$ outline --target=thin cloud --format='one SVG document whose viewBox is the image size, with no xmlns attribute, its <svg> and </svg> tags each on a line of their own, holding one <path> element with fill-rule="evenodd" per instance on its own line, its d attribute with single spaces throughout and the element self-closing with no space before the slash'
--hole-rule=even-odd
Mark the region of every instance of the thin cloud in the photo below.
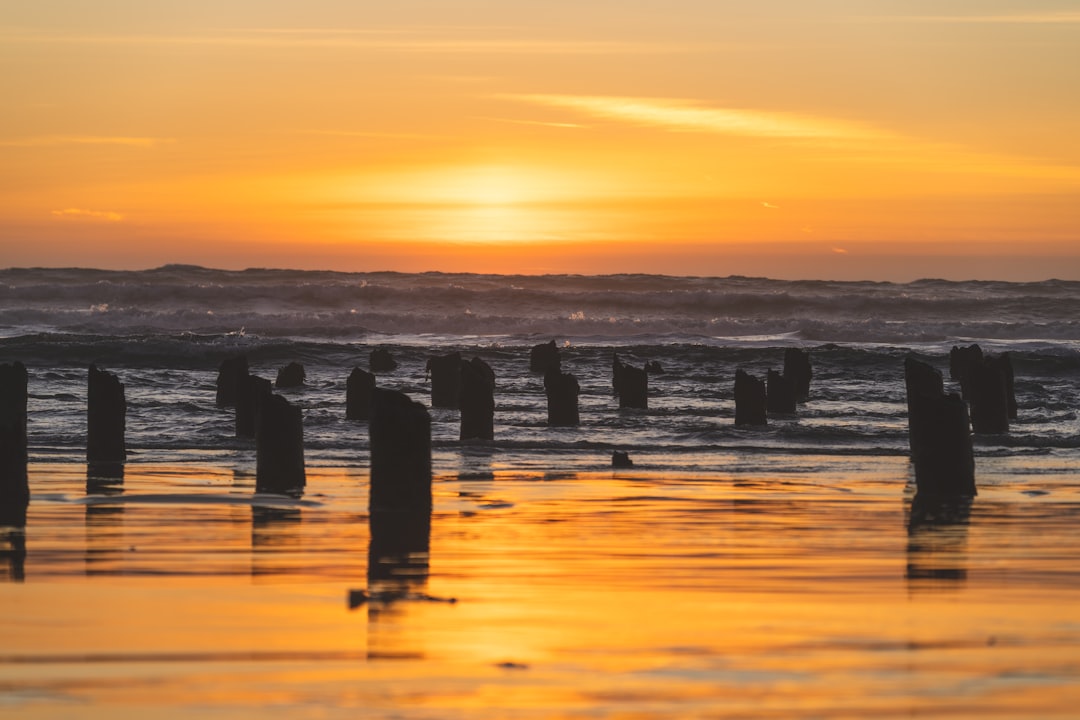
<svg viewBox="0 0 1080 720">
<path fill-rule="evenodd" d="M 539 121 L 535 120 L 480 116 L 476 116 L 475 119 L 503 123 L 564 128 L 576 129 L 588 127 L 579 123 L 561 122 Z"/>
<path fill-rule="evenodd" d="M 7 147 L 41 147 L 71 145 L 105 145 L 148 148 L 175 143 L 176 139 L 168 138 L 142 137 L 108 136 L 38 136 L 27 138 L 0 140 L 0 146 Z"/>
<path fill-rule="evenodd" d="M 779 209 L 779 206 L 773 204 L 766 201 L 761 201 L 761 205 L 765 208 L 772 209 Z"/>
<path fill-rule="evenodd" d="M 74 208 L 68 208 L 60 210 L 54 210 L 50 211 L 51 215 L 58 217 L 70 219 L 77 219 L 98 220 L 110 222 L 119 222 L 124 220 L 125 216 L 119 212 Z"/>
<path fill-rule="evenodd" d="M 743 136 L 819 140 L 868 140 L 888 137 L 885 133 L 862 124 L 801 114 L 747 109 L 710 107 L 684 100 L 600 96 L 538 95 L 501 95 L 507 99 L 576 111 L 599 118 L 622 121 L 644 126 L 658 127 L 676 132 L 703 132 Z"/>
</svg>

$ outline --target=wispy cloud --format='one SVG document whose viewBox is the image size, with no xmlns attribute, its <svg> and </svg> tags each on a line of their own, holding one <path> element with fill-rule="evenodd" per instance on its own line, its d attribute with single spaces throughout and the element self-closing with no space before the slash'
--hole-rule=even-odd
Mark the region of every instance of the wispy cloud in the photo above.
<svg viewBox="0 0 1080 720">
<path fill-rule="evenodd" d="M 709 107 L 687 100 L 599 96 L 549 95 L 505 95 L 500 97 L 546 106 L 566 109 L 605 119 L 616 120 L 646 126 L 658 127 L 677 132 L 703 132 L 743 136 L 819 140 L 867 140 L 888 137 L 886 133 L 863 124 L 802 114 L 749 109 Z"/>
<path fill-rule="evenodd" d="M 768 209 L 779 209 L 779 206 L 776 205 L 766 201 L 761 201 L 761 206 Z"/>
<path fill-rule="evenodd" d="M 560 128 L 568 128 L 572 129 L 588 127 L 577 123 L 565 122 L 556 122 L 509 118 L 477 116 L 475 119 L 502 123 L 526 125 L 541 126 Z"/>
<path fill-rule="evenodd" d="M 67 208 L 60 210 L 53 210 L 49 213 L 54 216 L 69 219 L 76 219 L 95 220 L 111 222 L 118 222 L 124 220 L 124 215 L 118 212 L 75 208 Z"/>
<path fill-rule="evenodd" d="M 41 147 L 71 145 L 107 145 L 148 148 L 177 142 L 172 138 L 109 136 L 70 136 L 52 135 L 10 139 L 0 139 L 0 147 Z"/>
</svg>

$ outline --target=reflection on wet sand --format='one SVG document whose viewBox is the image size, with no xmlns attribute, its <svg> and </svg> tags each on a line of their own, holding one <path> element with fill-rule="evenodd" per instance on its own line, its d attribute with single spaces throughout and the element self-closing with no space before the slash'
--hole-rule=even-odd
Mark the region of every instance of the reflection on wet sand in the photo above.
<svg viewBox="0 0 1080 720">
<path fill-rule="evenodd" d="M 428 600 L 426 593 L 430 564 L 431 512 L 378 511 L 371 513 L 369 521 L 370 535 L 368 558 L 368 586 L 366 591 L 350 591 L 349 603 L 351 609 L 366 603 L 368 615 L 368 658 L 423 658 L 424 652 L 415 648 L 416 638 L 406 637 L 401 622 L 406 612 L 407 602 Z"/>
<path fill-rule="evenodd" d="M 961 498 L 950 500 L 924 499 L 916 495 L 907 509 L 906 520 L 908 535 L 906 576 L 910 589 L 943 589 L 963 583 L 967 578 L 967 549 L 969 524 L 973 498 Z"/>
<path fill-rule="evenodd" d="M 25 525 L 17 527 L 6 527 L 0 535 L 0 559 L 7 562 L 0 562 L 0 582 L 21 582 L 25 581 L 26 534 Z"/>
<path fill-rule="evenodd" d="M 303 550 L 301 527 L 302 517 L 300 508 L 253 505 L 251 509 L 251 574 L 253 579 L 266 579 L 274 577 L 283 577 L 297 571 L 298 556 Z"/>
<path fill-rule="evenodd" d="M 85 559 L 85 571 L 87 576 L 102 575 L 117 575 L 123 573 L 122 562 L 125 550 L 124 515 L 124 504 L 108 504 L 87 502 L 85 512 L 86 550 Z M 87 468 L 86 491 L 88 499 L 96 497 L 120 497 L 124 492 L 124 463 L 90 463 Z"/>
</svg>

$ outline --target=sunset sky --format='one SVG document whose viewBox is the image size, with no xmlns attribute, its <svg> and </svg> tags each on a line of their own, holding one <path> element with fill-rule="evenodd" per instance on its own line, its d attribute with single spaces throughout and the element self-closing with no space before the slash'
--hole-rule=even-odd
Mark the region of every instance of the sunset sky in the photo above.
<svg viewBox="0 0 1080 720">
<path fill-rule="evenodd" d="M 1080 280 L 1080 6 L 1075 0 L 779 0 L 461 1 L 97 0 L 0 2 L 0 267 L 46 265 L 145 268 L 169 263 L 362 270 L 517 272 L 622 272 L 905 280 L 919 277 Z"/>
</svg>

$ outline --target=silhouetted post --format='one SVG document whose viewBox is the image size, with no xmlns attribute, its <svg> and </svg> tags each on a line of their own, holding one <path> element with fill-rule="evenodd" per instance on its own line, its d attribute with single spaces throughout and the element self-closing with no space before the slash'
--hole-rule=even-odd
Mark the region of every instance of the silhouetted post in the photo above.
<svg viewBox="0 0 1080 720">
<path fill-rule="evenodd" d="M 613 363 L 613 383 L 619 398 L 620 409 L 625 408 L 647 409 L 648 376 L 644 369 L 635 367 L 622 363 L 616 356 Z"/>
<path fill-rule="evenodd" d="M 735 397 L 735 425 L 767 425 L 767 400 L 766 383 L 738 368 L 736 373 L 734 393 Z"/>
<path fill-rule="evenodd" d="M 771 369 L 767 372 L 767 413 L 796 413 L 796 393 L 795 386 L 792 380 Z"/>
<path fill-rule="evenodd" d="M 347 381 L 346 394 L 346 416 L 348 420 L 366 421 L 370 420 L 373 392 L 376 385 L 376 376 L 356 366 L 351 373 Z"/>
<path fill-rule="evenodd" d="M 304 385 L 306 380 L 306 373 L 303 365 L 296 362 L 291 362 L 279 370 L 275 382 L 275 387 L 281 389 L 299 387 Z"/>
<path fill-rule="evenodd" d="M 24 526 L 26 511 L 30 497 L 27 466 L 28 460 L 27 420 L 28 374 L 24 365 L 20 362 L 0 365 L 0 525 Z"/>
<path fill-rule="evenodd" d="M 655 361 L 649 361 L 645 363 L 644 369 L 647 374 L 664 374 L 665 370 L 659 362 L 654 360 Z"/>
<path fill-rule="evenodd" d="M 433 407 L 448 408 L 459 408 L 460 383 L 462 359 L 459 352 L 454 352 L 446 355 L 430 357 L 427 363 L 426 370 L 431 380 L 431 403 Z"/>
<path fill-rule="evenodd" d="M 633 467 L 633 463 L 628 453 L 629 452 L 616 450 L 617 451 L 613 451 L 611 464 L 613 468 L 629 468 Z"/>
<path fill-rule="evenodd" d="M 785 348 L 783 376 L 791 380 L 794 386 L 796 400 L 801 402 L 809 399 L 812 370 L 809 353 L 798 348 Z"/>
<path fill-rule="evenodd" d="M 91 465 L 120 464 L 126 461 L 125 432 L 126 428 L 126 403 L 124 386 L 115 375 L 98 369 L 90 364 L 88 378 L 87 426 L 87 460 Z"/>
<path fill-rule="evenodd" d="M 370 372 L 376 373 L 389 372 L 397 368 L 398 364 L 387 349 L 383 348 L 375 348 L 370 352 L 369 363 Z"/>
<path fill-rule="evenodd" d="M 216 386 L 216 404 L 220 407 L 232 407 L 236 405 L 239 392 L 249 371 L 248 362 L 246 356 L 240 355 L 225 359 L 220 365 Z"/>
<path fill-rule="evenodd" d="M 372 414 L 369 428 L 371 463 L 371 485 L 368 508 L 372 511 L 417 511 L 430 513 L 432 507 L 431 438 L 431 423 L 429 414 L 422 404 L 413 401 L 401 392 L 379 388 L 373 390 Z"/>
<path fill-rule="evenodd" d="M 937 398 L 945 394 L 942 373 L 926 363 L 909 356 L 905 360 L 904 368 L 908 413 L 910 456 L 912 462 L 916 459 L 924 443 L 922 437 L 927 431 L 926 424 L 921 422 L 927 411 L 923 407 L 922 402 L 924 398 Z"/>
<path fill-rule="evenodd" d="M 272 383 L 267 379 L 252 375 L 245 375 L 241 380 L 236 399 L 235 420 L 235 433 L 237 437 L 255 438 L 260 414 L 263 405 L 273 393 Z"/>
<path fill-rule="evenodd" d="M 971 430 L 966 404 L 958 394 L 926 395 L 919 400 L 917 422 L 920 428 L 918 450 L 915 459 L 915 474 L 918 495 L 931 498 L 956 498 L 976 495 L 974 460 Z"/>
<path fill-rule="evenodd" d="M 554 369 L 548 371 L 545 375 L 544 382 L 548 405 L 548 424 L 552 426 L 576 426 L 580 424 L 578 398 L 580 391 L 580 386 L 574 375 Z"/>
<path fill-rule="evenodd" d="M 972 427 L 975 433 L 1000 433 L 1009 431 L 1009 415 L 1010 403 L 1007 373 L 1011 366 L 1007 359 L 1003 361 L 1000 357 L 987 355 L 968 369 L 967 381 Z"/>
<path fill-rule="evenodd" d="M 549 341 L 551 342 L 536 345 L 531 348 L 530 353 L 530 371 L 536 373 L 542 373 L 546 375 L 551 369 L 561 370 L 561 360 L 559 350 L 554 340 Z"/>
<path fill-rule="evenodd" d="M 460 440 L 479 439 L 492 440 L 494 431 L 493 415 L 495 406 L 494 397 L 494 373 L 488 364 L 479 358 L 474 358 L 469 362 L 462 362 L 460 368 Z"/>
<path fill-rule="evenodd" d="M 971 394 L 970 379 L 974 368 L 982 363 L 984 355 L 981 348 L 977 343 L 966 347 L 954 346 L 950 352 L 950 378 L 959 383 L 962 391 L 962 396 L 965 401 L 971 401 Z"/>
<path fill-rule="evenodd" d="M 279 395 L 271 394 L 262 404 L 256 429 L 256 491 L 280 494 L 301 495 L 306 484 L 306 477 L 303 446 L 303 424 L 301 410 Z"/>
</svg>

